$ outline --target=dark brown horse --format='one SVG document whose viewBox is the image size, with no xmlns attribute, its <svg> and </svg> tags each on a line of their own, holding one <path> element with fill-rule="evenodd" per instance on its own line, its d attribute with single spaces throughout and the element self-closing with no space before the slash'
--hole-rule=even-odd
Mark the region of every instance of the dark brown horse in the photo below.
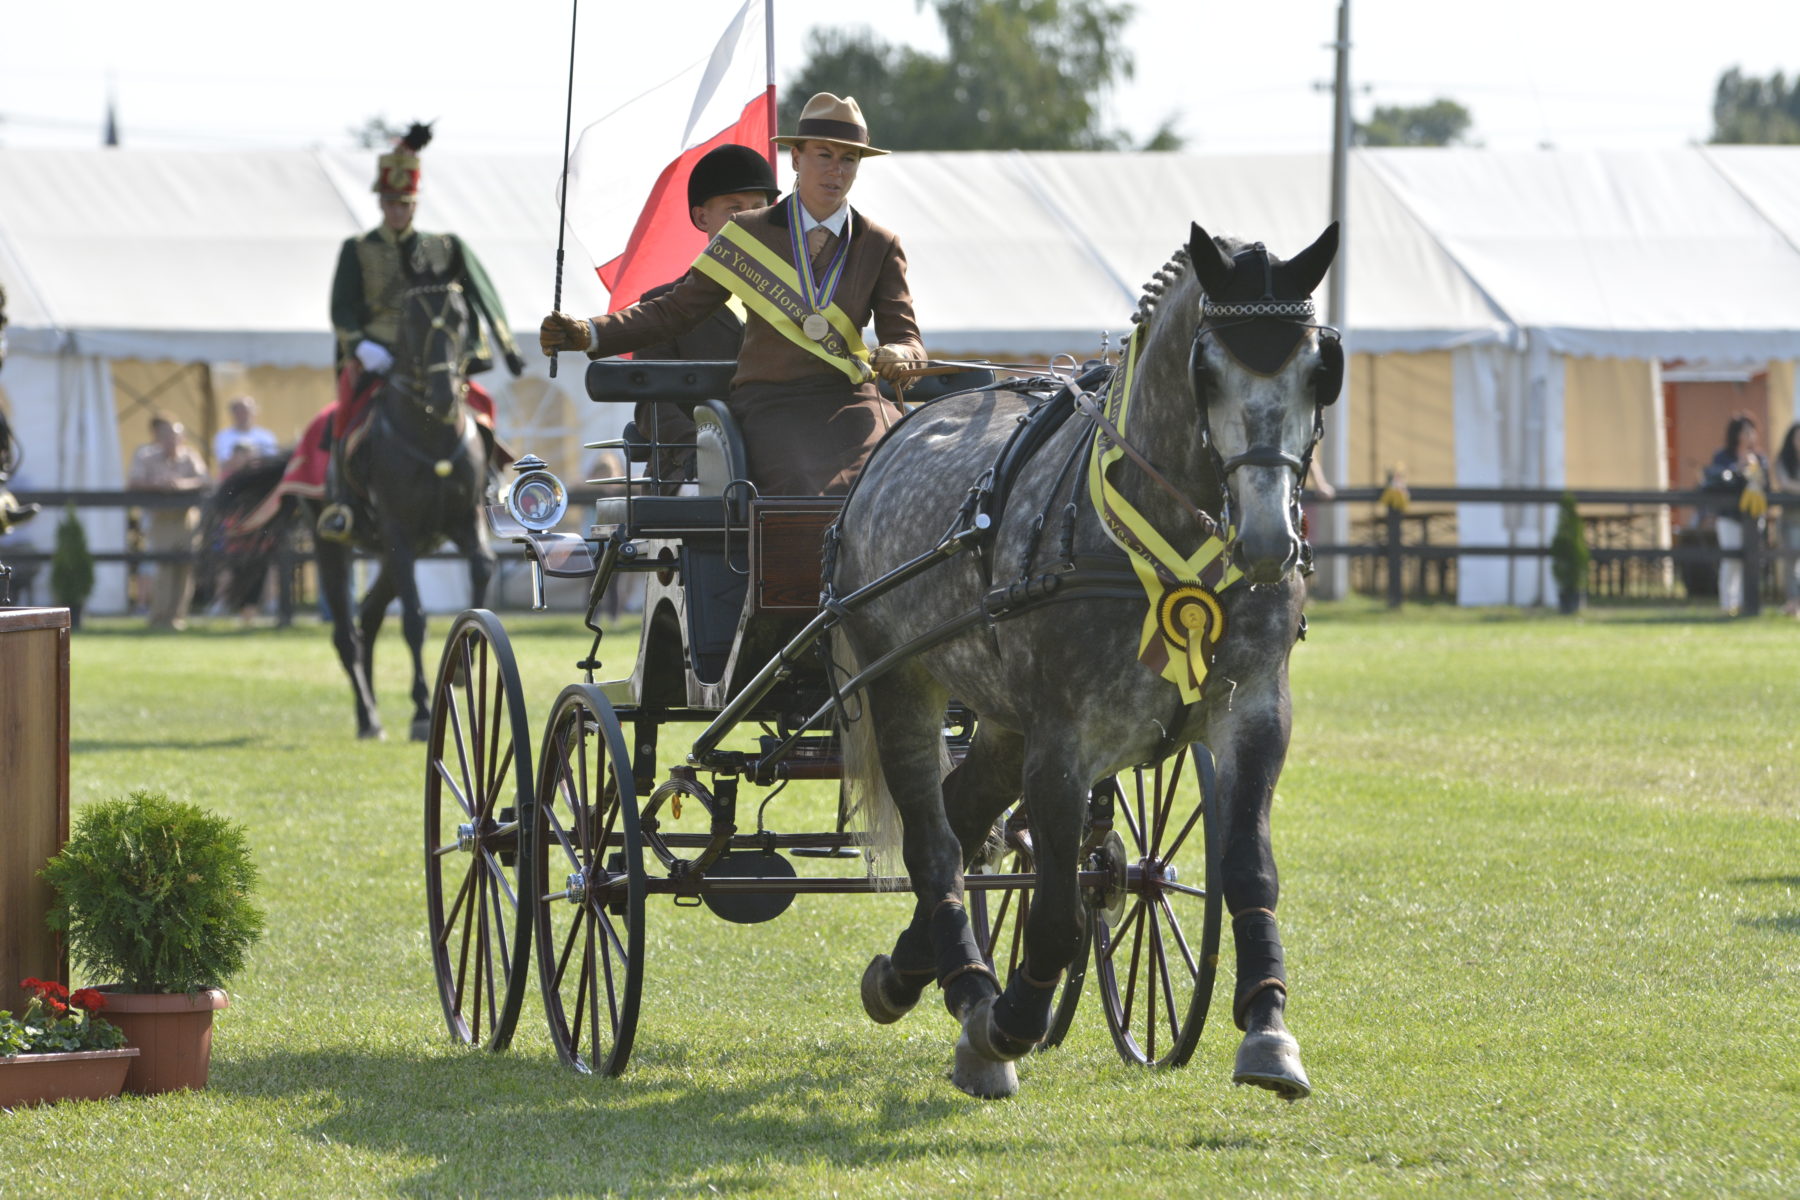
<svg viewBox="0 0 1800 1200">
<path fill-rule="evenodd" d="M 374 398 L 366 429 L 332 467 L 344 469 L 360 509 L 354 523 L 354 545 L 314 538 L 321 593 L 332 615 L 334 644 L 353 689 L 359 738 L 383 738 L 371 681 L 374 643 L 390 602 L 399 599 L 403 632 L 412 657 L 412 740 L 424 740 L 430 731 L 429 690 L 424 679 L 423 648 L 426 622 L 416 577 L 417 561 L 448 540 L 469 560 L 472 607 L 482 606 L 495 562 L 479 512 L 488 484 L 488 446 L 466 404 L 468 362 L 477 340 L 474 314 L 456 279 L 461 264 L 452 262 L 449 272 L 414 276 L 403 296 L 394 366 Z M 231 514 L 253 510 L 280 481 L 286 458 L 253 465 L 230 477 L 214 504 L 226 527 Z M 376 556 L 380 568 L 358 607 L 353 605 L 351 573 L 355 549 Z M 297 516 L 310 528 L 317 516 L 313 503 L 294 500 L 284 506 L 281 521 Z M 258 579 L 253 567 L 238 573 Z"/>
</svg>

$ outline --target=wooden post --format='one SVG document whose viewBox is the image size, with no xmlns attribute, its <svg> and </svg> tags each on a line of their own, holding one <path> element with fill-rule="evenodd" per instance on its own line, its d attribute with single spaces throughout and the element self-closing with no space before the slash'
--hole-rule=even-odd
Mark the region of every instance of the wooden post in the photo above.
<svg viewBox="0 0 1800 1200">
<path fill-rule="evenodd" d="M 1404 595 L 1403 564 L 1403 513 L 1398 507 L 1388 506 L 1385 515 L 1386 533 L 1387 597 L 1388 607 L 1398 609 L 1402 607 Z"/>
<path fill-rule="evenodd" d="M 68 982 L 67 953 L 44 923 L 54 895 L 37 874 L 67 840 L 69 829 L 69 613 L 68 609 L 0 609 L 0 832 L 0 965 L 0 1007 L 19 1014 L 26 1002 L 18 981 L 28 976 Z"/>
</svg>

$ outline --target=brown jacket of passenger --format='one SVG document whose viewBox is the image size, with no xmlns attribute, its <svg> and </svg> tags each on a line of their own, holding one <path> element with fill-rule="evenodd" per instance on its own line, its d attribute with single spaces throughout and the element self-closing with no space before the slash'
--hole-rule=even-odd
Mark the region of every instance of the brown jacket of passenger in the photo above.
<svg viewBox="0 0 1800 1200">
<path fill-rule="evenodd" d="M 911 347 L 912 357 L 925 357 L 906 279 L 906 260 L 896 234 L 871 222 L 852 207 L 849 256 L 833 299 L 859 330 L 874 326 L 875 344 Z M 670 291 L 613 313 L 592 318 L 597 344 L 590 357 L 605 357 L 671 341 L 697 327 L 726 302 L 730 292 L 709 277 L 691 269 Z M 849 385 L 849 378 L 786 338 L 753 310 L 748 315 L 732 389 L 752 384 L 786 384 L 835 378 Z M 770 207 L 737 213 L 732 219 L 792 265 L 787 203 L 783 199 Z M 869 382 L 848 390 L 871 399 L 878 395 L 875 383 Z M 835 251 L 837 238 L 829 239 L 818 260 L 821 268 Z"/>
</svg>

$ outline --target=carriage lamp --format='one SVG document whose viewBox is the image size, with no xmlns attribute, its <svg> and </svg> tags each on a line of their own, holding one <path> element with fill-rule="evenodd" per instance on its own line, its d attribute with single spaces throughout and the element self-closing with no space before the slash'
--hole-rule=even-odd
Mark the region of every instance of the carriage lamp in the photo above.
<svg viewBox="0 0 1800 1200">
<path fill-rule="evenodd" d="M 566 512 L 568 498 L 566 489 L 560 480 L 546 468 L 546 462 L 534 455 L 526 455 L 513 465 L 519 474 L 508 487 L 504 502 L 508 513 L 524 527 L 535 532 L 543 532 L 554 528 Z"/>
</svg>

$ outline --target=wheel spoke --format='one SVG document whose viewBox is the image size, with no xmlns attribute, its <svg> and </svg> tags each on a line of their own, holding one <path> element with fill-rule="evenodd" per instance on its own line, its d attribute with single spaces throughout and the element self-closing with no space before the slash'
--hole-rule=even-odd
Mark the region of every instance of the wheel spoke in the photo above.
<svg viewBox="0 0 1800 1200">
<path fill-rule="evenodd" d="M 1169 1025 L 1171 1045 L 1179 1040 L 1178 1015 L 1167 958 L 1166 946 L 1162 937 L 1160 926 L 1152 916 L 1151 926 L 1153 949 L 1152 964 L 1160 981 L 1165 1001 L 1165 1017 Z M 1154 1014 L 1150 1020 L 1154 1026 Z"/>
<path fill-rule="evenodd" d="M 1170 927 L 1170 931 L 1180 949 L 1191 977 L 1197 978 L 1199 973 L 1199 965 L 1189 945 L 1181 927 L 1179 919 L 1173 909 L 1164 898 L 1158 897 L 1157 903 Z"/>
<path fill-rule="evenodd" d="M 433 768 L 441 778 L 444 786 L 448 788 L 456 802 L 466 815 L 473 817 L 474 811 L 470 803 L 452 778 L 446 765 L 442 760 L 438 759 L 432 763 Z"/>
<path fill-rule="evenodd" d="M 1103 961 L 1111 961 L 1116 953 L 1125 932 L 1143 916 L 1143 906 L 1141 900 L 1120 923 L 1116 930 L 1109 931 L 1105 939 L 1106 947 L 1101 957 Z"/>
<path fill-rule="evenodd" d="M 454 936 L 457 926 L 457 918 L 467 897 L 472 879 L 472 873 L 465 873 L 451 908 L 444 921 L 443 929 L 438 940 L 440 945 L 445 945 L 450 937 Z"/>
<path fill-rule="evenodd" d="M 1129 960 L 1128 981 L 1127 991 L 1122 1008 L 1122 1028 L 1129 1030 L 1131 1026 L 1131 1012 L 1134 999 L 1142 947 L 1144 921 L 1140 920 L 1134 930 L 1132 950 Z M 1142 916 L 1144 909 L 1140 904 L 1137 915 Z"/>
</svg>

